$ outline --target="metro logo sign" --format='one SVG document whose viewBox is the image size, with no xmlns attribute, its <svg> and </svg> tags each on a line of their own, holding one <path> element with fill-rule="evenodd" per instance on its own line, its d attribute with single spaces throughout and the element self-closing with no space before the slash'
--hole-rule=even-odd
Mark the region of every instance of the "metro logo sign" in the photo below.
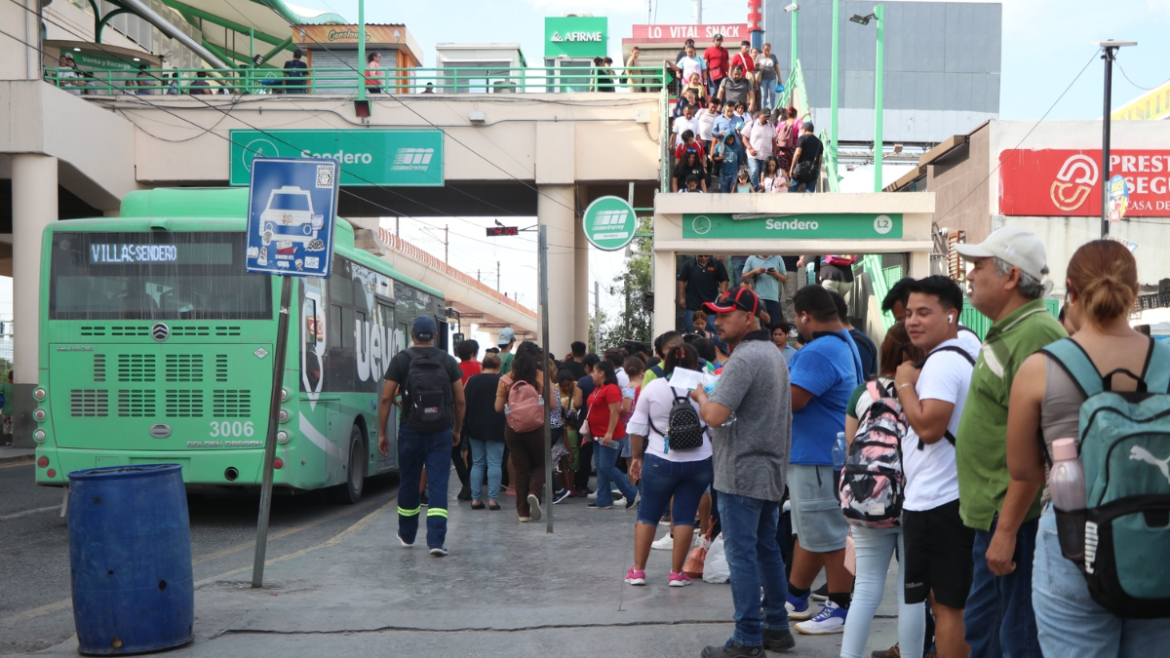
<svg viewBox="0 0 1170 658">
<path fill-rule="evenodd" d="M 1004 151 L 1000 153 L 1000 184 L 999 213 L 1008 216 L 1100 216 L 1102 208 L 1100 158 L 1101 150 L 1046 149 Z M 1110 175 L 1120 175 L 1126 179 L 1130 190 L 1130 204 L 1126 216 L 1137 217 L 1170 217 L 1170 150 L 1113 150 L 1110 161 Z"/>
</svg>

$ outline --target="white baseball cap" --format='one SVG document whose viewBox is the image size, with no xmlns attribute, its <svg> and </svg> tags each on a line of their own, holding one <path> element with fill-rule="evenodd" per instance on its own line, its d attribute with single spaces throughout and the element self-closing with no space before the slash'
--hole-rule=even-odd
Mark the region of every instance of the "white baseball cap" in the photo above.
<svg viewBox="0 0 1170 658">
<path fill-rule="evenodd" d="M 1046 262 L 1046 250 L 1042 241 L 1034 234 L 1017 227 L 1007 226 L 993 232 L 980 244 L 956 244 L 955 249 L 963 259 L 999 258 L 1040 282 L 1049 271 Z"/>
</svg>

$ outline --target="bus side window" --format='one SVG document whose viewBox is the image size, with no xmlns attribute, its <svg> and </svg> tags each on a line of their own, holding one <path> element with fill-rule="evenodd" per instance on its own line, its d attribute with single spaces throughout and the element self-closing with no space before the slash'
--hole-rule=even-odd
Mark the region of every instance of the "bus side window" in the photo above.
<svg viewBox="0 0 1170 658">
<path fill-rule="evenodd" d="M 316 301 L 310 298 L 305 298 L 304 316 L 305 320 L 304 333 L 305 338 L 304 343 L 309 346 L 314 346 L 317 344 L 318 322 Z"/>
<path fill-rule="evenodd" d="M 342 349 L 342 336 L 344 332 L 342 324 L 342 310 L 340 306 L 334 304 L 329 306 L 329 322 L 326 333 L 327 337 L 327 345 L 329 349 Z"/>
</svg>

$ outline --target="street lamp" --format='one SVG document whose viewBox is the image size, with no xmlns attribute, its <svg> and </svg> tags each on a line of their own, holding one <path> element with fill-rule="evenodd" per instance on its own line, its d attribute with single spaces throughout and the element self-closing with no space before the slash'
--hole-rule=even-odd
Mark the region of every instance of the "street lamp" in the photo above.
<svg viewBox="0 0 1170 658">
<path fill-rule="evenodd" d="M 873 13 L 865 16 L 855 15 L 851 16 L 850 21 L 864 26 L 872 21 L 876 21 L 875 99 L 874 165 L 874 192 L 881 192 L 883 188 L 883 179 L 882 175 L 884 138 L 883 136 L 884 84 L 884 5 L 876 5 Z"/>
<path fill-rule="evenodd" d="M 784 10 L 791 15 L 791 54 L 790 58 L 791 64 L 791 70 L 795 70 L 796 63 L 798 56 L 798 14 L 800 7 L 797 3 L 793 2 L 785 7 Z"/>
<path fill-rule="evenodd" d="M 1103 50 L 1102 58 L 1105 62 L 1103 132 L 1101 176 L 1102 190 L 1102 210 L 1101 233 L 1103 239 L 1109 235 L 1109 196 L 1111 129 L 1111 99 L 1112 77 L 1112 63 L 1116 58 L 1117 50 L 1122 47 L 1138 46 L 1136 41 L 1121 41 L 1110 40 L 1092 43 Z"/>
</svg>

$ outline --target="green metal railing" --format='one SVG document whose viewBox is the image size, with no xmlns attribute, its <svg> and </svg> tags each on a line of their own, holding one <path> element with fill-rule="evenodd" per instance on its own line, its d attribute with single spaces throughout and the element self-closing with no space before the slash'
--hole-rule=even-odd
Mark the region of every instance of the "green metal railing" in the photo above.
<svg viewBox="0 0 1170 658">
<path fill-rule="evenodd" d="M 50 68 L 45 70 L 45 80 L 51 84 L 87 95 L 224 93 L 239 94 L 305 93 L 316 94 L 353 94 L 364 83 L 368 92 L 404 94 L 439 93 L 556 93 L 629 91 L 636 93 L 658 93 L 668 80 L 665 69 L 658 67 L 639 67 L 602 70 L 591 68 L 383 68 L 369 70 L 364 80 L 360 72 L 351 68 L 328 68 L 286 69 L 241 67 L 229 69 L 84 69 Z"/>
</svg>

